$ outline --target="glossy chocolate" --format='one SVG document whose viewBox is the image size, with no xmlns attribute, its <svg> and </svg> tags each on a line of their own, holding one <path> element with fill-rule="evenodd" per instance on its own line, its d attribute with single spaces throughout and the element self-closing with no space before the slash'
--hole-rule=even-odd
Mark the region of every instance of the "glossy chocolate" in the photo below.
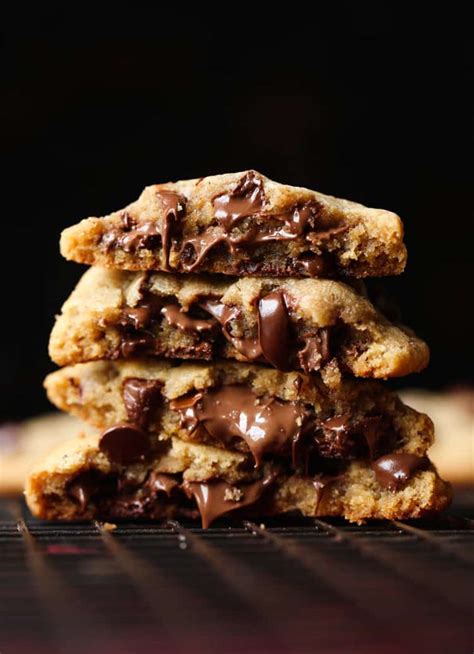
<svg viewBox="0 0 474 654">
<path fill-rule="evenodd" d="M 308 414 L 301 404 L 294 402 L 285 402 L 272 397 L 268 398 L 258 397 L 252 390 L 245 386 L 229 385 L 216 390 L 214 389 L 185 400 L 187 404 L 184 407 L 175 401 L 170 404 L 170 408 L 180 412 L 183 427 L 191 434 L 199 427 L 204 428 L 211 437 L 224 445 L 230 445 L 237 439 L 243 439 L 254 457 L 256 465 L 260 464 L 264 455 L 268 453 L 278 454 L 288 452 L 294 439 L 298 438 Z"/>
<path fill-rule="evenodd" d="M 132 424 L 127 423 L 123 423 L 114 426 L 104 431 L 100 436 L 99 447 L 101 451 L 105 453 L 112 462 L 122 465 L 130 464 L 139 460 L 143 460 L 149 453 L 151 449 L 151 445 L 148 435 L 138 427 Z"/>
<path fill-rule="evenodd" d="M 217 324 L 214 320 L 205 320 L 193 318 L 183 311 L 178 305 L 168 304 L 161 309 L 161 313 L 170 326 L 175 327 L 184 332 L 201 334 L 199 333 L 211 331 L 216 328 Z"/>
<path fill-rule="evenodd" d="M 285 302 L 285 298 L 284 294 L 281 290 L 277 290 L 260 299 L 258 306 L 258 336 L 261 349 L 266 360 L 279 370 L 287 371 L 291 369 L 290 362 L 290 322 Z"/>
<path fill-rule="evenodd" d="M 396 491 L 402 488 L 410 479 L 416 471 L 426 468 L 429 464 L 428 458 L 405 453 L 392 453 L 381 457 L 372 463 L 372 469 L 375 473 L 377 480 L 381 486 L 391 491 Z"/>
<path fill-rule="evenodd" d="M 165 263 L 164 269 L 169 271 L 169 257 L 171 246 L 171 242 L 173 233 L 180 220 L 185 214 L 186 201 L 184 197 L 173 191 L 164 189 L 156 192 L 158 200 L 162 203 L 163 215 L 161 219 L 160 228 L 161 241 Z"/>
<path fill-rule="evenodd" d="M 223 481 L 212 481 L 203 483 L 197 482 L 184 482 L 183 488 L 187 495 L 194 498 L 198 506 L 202 522 L 202 527 L 206 529 L 218 518 L 231 512 L 255 504 L 262 496 L 265 491 L 270 488 L 276 478 L 275 474 L 269 473 L 261 479 L 247 483 L 241 483 L 233 486 Z"/>
<path fill-rule="evenodd" d="M 128 422 L 134 424 L 145 431 L 149 426 L 150 421 L 152 420 L 157 409 L 162 403 L 162 399 L 161 389 L 163 385 L 161 381 L 133 378 L 129 378 L 124 381 L 122 388 L 122 397 L 127 412 Z"/>
</svg>

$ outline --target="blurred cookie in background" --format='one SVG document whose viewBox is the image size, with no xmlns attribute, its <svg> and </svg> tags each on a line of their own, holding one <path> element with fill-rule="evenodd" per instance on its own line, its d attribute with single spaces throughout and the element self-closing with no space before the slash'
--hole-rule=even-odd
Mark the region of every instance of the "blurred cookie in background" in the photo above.
<svg viewBox="0 0 474 654">
<path fill-rule="evenodd" d="M 441 475 L 452 483 L 459 485 L 474 485 L 474 388 L 466 387 L 455 387 L 445 391 L 437 392 L 420 389 L 408 389 L 401 392 L 400 397 L 409 406 L 430 416 L 435 426 L 435 441 L 430 450 L 430 457 Z"/>
<path fill-rule="evenodd" d="M 33 463 L 51 449 L 78 431 L 82 426 L 79 420 L 65 414 L 52 412 L 17 423 L 6 423 L 0 426 L 0 495 L 19 494 L 23 492 L 24 481 Z"/>
</svg>

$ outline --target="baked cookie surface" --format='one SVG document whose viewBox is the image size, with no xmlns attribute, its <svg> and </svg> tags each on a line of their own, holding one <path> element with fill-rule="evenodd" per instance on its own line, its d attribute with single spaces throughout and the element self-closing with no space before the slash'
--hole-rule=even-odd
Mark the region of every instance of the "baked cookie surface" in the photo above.
<svg viewBox="0 0 474 654">
<path fill-rule="evenodd" d="M 188 272 L 215 272 L 230 275 L 254 275 L 310 277 L 346 276 L 361 277 L 398 274 L 403 271 L 406 261 L 406 249 L 403 243 L 403 228 L 400 218 L 392 212 L 371 208 L 306 189 L 275 183 L 257 172 L 251 170 L 242 172 L 154 185 L 146 188 L 138 199 L 124 209 L 101 218 L 89 218 L 63 231 L 61 239 L 61 252 L 68 259 L 87 264 L 129 270 L 154 270 Z"/>
<path fill-rule="evenodd" d="M 238 281 L 223 277 L 156 273 L 140 273 L 91 268 L 84 275 L 62 309 L 51 334 L 49 355 L 60 365 L 102 359 L 141 356 L 210 360 L 217 358 L 229 358 L 244 361 L 260 361 L 282 370 L 303 369 L 308 372 L 320 370 L 327 376 L 350 374 L 361 377 L 385 378 L 399 376 L 419 371 L 427 365 L 429 357 L 428 346 L 404 327 L 389 321 L 365 296 L 362 283 L 357 289 L 340 282 L 317 279 L 293 279 L 245 278 Z"/>
<path fill-rule="evenodd" d="M 203 526 L 207 527 L 220 516 L 227 516 L 260 518 L 296 510 L 307 516 L 342 516 L 352 521 L 360 522 L 370 518 L 404 518 L 419 517 L 444 508 L 449 504 L 451 493 L 449 485 L 442 481 L 426 458 L 394 455 L 385 467 L 379 460 L 372 463 L 354 461 L 332 475 L 317 473 L 311 476 L 287 471 L 281 464 L 268 463 L 257 470 L 253 469 L 246 455 L 203 445 L 189 443 L 173 438 L 152 449 L 146 443 L 134 449 L 124 445 L 123 435 L 116 430 L 112 438 L 106 434 L 78 437 L 64 443 L 36 466 L 29 475 L 26 486 L 26 500 L 33 514 L 44 519 L 81 520 L 95 518 L 107 520 L 147 518 L 156 519 L 184 516 L 194 518 L 201 514 Z"/>
</svg>

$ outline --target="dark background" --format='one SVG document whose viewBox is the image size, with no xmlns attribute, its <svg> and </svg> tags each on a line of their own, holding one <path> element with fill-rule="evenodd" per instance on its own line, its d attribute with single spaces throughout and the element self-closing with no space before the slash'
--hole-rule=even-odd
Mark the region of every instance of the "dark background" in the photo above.
<svg viewBox="0 0 474 654">
<path fill-rule="evenodd" d="M 3 14 L 4 97 L 1 104 L 5 163 L 2 215 L 2 258 L 1 419 L 16 418 L 49 408 L 41 386 L 43 375 L 53 368 L 47 357 L 47 341 L 54 315 L 82 272 L 81 266 L 62 260 L 57 249 L 60 230 L 82 218 L 114 211 L 137 197 L 145 184 L 254 168 L 279 181 L 302 185 L 398 212 L 404 220 L 410 262 L 404 276 L 386 282 L 401 304 L 404 320 L 432 345 L 432 362 L 427 372 L 403 382 L 438 387 L 469 381 L 472 364 L 472 269 L 470 265 L 472 212 L 472 60 L 468 18 L 449 9 L 420 16 L 380 3 L 341 3 L 323 11 L 317 4 L 300 7 L 271 5 L 261 17 L 256 6 L 227 4 L 212 13 L 199 6 L 192 17 L 184 4 L 174 10 L 157 4 L 117 3 L 80 11 L 64 10 L 64 5 L 18 6 Z"/>
</svg>

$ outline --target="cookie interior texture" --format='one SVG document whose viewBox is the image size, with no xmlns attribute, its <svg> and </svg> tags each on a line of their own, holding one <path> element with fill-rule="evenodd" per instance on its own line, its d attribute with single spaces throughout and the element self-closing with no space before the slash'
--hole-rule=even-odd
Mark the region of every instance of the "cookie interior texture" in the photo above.
<svg viewBox="0 0 474 654">
<path fill-rule="evenodd" d="M 340 282 L 314 279 L 284 280 L 248 278 L 223 282 L 222 278 L 165 274 L 134 273 L 93 268 L 87 271 L 64 306 L 51 334 L 50 355 L 60 365 L 93 360 L 140 356 L 209 360 L 219 358 L 261 362 L 281 370 L 302 369 L 308 372 L 320 371 L 336 384 L 342 374 L 380 378 L 400 376 L 421 370 L 428 364 L 429 347 L 404 327 L 391 322 L 364 297 L 364 288 L 359 284 L 357 289 Z"/>
<path fill-rule="evenodd" d="M 195 517 L 200 512 L 205 527 L 222 515 L 260 517 L 296 510 L 307 516 L 326 515 L 341 515 L 352 521 L 360 522 L 369 518 L 393 518 L 418 517 L 444 508 L 450 501 L 450 486 L 442 481 L 425 457 L 379 460 L 372 463 L 360 461 L 349 462 L 337 469 L 321 471 L 312 477 L 288 470 L 282 462 L 269 462 L 257 469 L 248 455 L 175 439 L 160 441 L 146 449 L 124 452 L 123 440 L 104 446 L 104 434 L 76 438 L 64 443 L 32 471 L 27 481 L 26 494 L 27 503 L 34 514 L 47 519 L 73 519 L 160 518 L 182 516 Z"/>
<path fill-rule="evenodd" d="M 163 438 L 177 436 L 183 439 L 253 453 L 257 462 L 267 455 L 295 456 L 294 449 L 314 448 L 323 456 L 352 459 L 395 451 L 424 455 L 433 440 L 433 427 L 428 417 L 409 408 L 381 383 L 370 381 L 344 380 L 335 391 L 318 376 L 295 372 L 285 373 L 255 365 L 234 363 L 184 364 L 131 360 L 92 362 L 64 368 L 49 375 L 45 382 L 49 398 L 58 408 L 74 414 L 101 429 L 109 428 L 122 423 L 134 424 Z"/>
<path fill-rule="evenodd" d="M 217 272 L 231 275 L 308 276 L 313 277 L 346 276 L 364 277 L 397 274 L 403 271 L 406 261 L 402 222 L 397 215 L 389 211 L 373 209 L 306 189 L 275 183 L 254 170 L 146 187 L 138 200 L 122 210 L 101 218 L 89 218 L 65 230 L 61 238 L 61 252 L 67 258 L 82 263 L 129 270 L 156 270 L 188 272 Z"/>
</svg>

